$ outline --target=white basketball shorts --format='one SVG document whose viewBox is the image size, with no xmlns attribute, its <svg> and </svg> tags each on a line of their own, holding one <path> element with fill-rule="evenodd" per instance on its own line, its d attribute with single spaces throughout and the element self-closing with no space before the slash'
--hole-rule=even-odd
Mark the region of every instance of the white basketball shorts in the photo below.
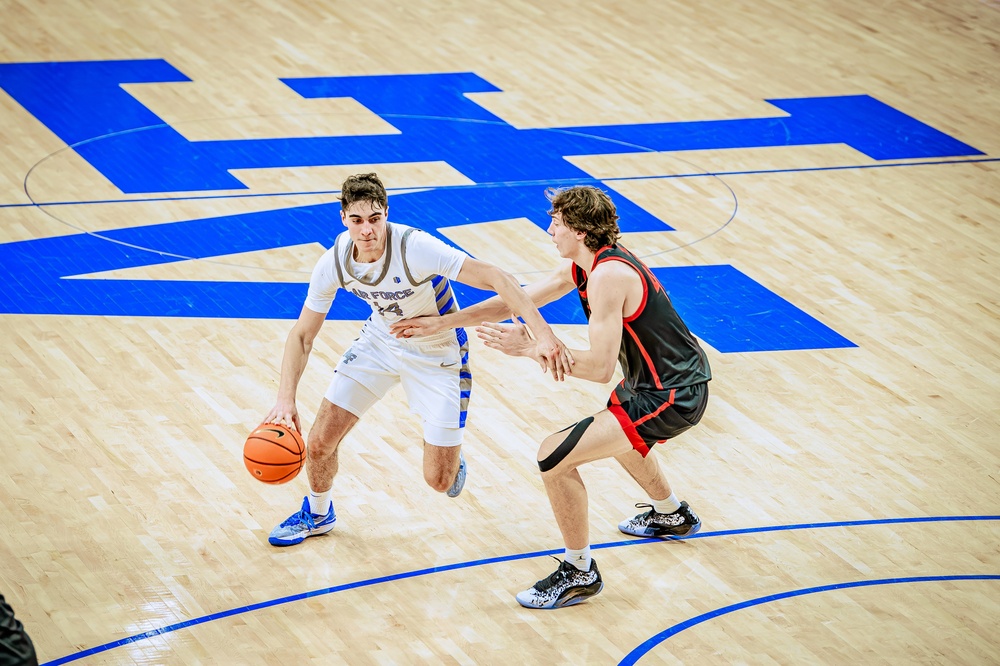
<svg viewBox="0 0 1000 666">
<path fill-rule="evenodd" d="M 380 331 L 366 323 L 359 337 L 343 355 L 325 396 L 330 402 L 360 417 L 398 383 L 402 385 L 410 411 L 420 416 L 423 422 L 424 440 L 429 444 L 439 446 L 455 446 L 461 443 L 471 391 L 472 377 L 468 361 L 468 343 L 465 329 L 456 329 L 454 337 L 444 344 L 422 345 L 417 340 L 399 340 Z"/>
</svg>

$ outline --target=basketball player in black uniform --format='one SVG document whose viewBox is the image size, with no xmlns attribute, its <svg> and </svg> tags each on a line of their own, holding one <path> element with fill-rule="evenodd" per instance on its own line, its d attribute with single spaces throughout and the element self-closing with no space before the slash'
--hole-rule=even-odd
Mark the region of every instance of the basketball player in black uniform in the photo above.
<svg viewBox="0 0 1000 666">
<path fill-rule="evenodd" d="M 2 594 L 0 594 L 0 666 L 37 666 L 38 662 L 33 644 L 23 626 L 16 618 L 13 610 L 6 602 Z"/>
<path fill-rule="evenodd" d="M 554 573 L 517 595 L 517 601 L 527 608 L 557 608 L 577 603 L 602 591 L 603 583 L 595 561 L 590 555 L 587 494 L 578 469 L 580 464 L 614 456 L 647 493 L 651 502 L 636 505 L 647 510 L 619 524 L 620 531 L 635 536 L 673 538 L 692 536 L 702 527 L 699 519 L 686 503 L 678 501 L 653 457 L 647 455 L 653 445 L 671 439 L 699 422 L 707 405 L 710 368 L 706 355 L 675 311 L 665 290 L 646 266 L 618 242 L 620 236 L 614 204 L 605 192 L 589 185 L 545 192 L 551 202 L 549 234 L 566 263 L 547 278 L 524 288 L 537 305 L 548 304 L 576 288 L 588 321 L 590 350 L 573 350 L 572 376 L 603 383 L 610 381 L 618 361 L 625 377 L 613 391 L 605 409 L 543 440 L 538 453 L 538 462 L 550 502 L 566 546 L 565 559 Z M 495 297 L 445 317 L 416 319 L 398 323 L 394 330 L 399 335 L 423 335 L 445 327 L 466 326 L 485 320 L 500 320 L 511 315 Z M 538 358 L 535 342 L 517 320 L 512 324 L 485 323 L 475 329 L 486 345 L 511 355 Z"/>
</svg>

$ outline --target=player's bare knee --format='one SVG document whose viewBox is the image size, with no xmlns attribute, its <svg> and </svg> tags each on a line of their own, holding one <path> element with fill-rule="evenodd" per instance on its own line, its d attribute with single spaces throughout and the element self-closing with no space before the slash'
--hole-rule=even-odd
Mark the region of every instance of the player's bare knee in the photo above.
<svg viewBox="0 0 1000 666">
<path fill-rule="evenodd" d="M 552 457 L 555 451 L 564 440 L 563 433 L 557 433 L 546 438 L 539 447 L 536 461 L 543 477 L 558 474 L 564 470 L 561 461 L 554 461 Z"/>
<path fill-rule="evenodd" d="M 545 476 L 564 473 L 570 470 L 575 466 L 565 462 L 567 458 L 579 442 L 584 433 L 595 419 L 591 416 L 545 439 L 539 449 L 537 458 L 540 471 Z"/>
<path fill-rule="evenodd" d="M 318 433 L 310 431 L 307 442 L 307 457 L 315 459 L 323 459 L 335 454 L 339 441 L 333 438 L 325 437 Z"/>
</svg>

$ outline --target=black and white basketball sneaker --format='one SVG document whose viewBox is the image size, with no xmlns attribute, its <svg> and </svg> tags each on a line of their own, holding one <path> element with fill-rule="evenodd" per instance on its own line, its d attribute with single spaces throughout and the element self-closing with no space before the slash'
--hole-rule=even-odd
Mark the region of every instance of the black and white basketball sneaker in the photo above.
<svg viewBox="0 0 1000 666">
<path fill-rule="evenodd" d="M 569 562 L 561 561 L 558 569 L 548 577 L 539 581 L 532 587 L 517 594 L 516 599 L 523 607 L 535 609 L 551 609 L 560 608 L 581 602 L 599 593 L 603 588 L 603 582 L 595 560 L 592 560 L 589 571 L 581 571 Z"/>
<path fill-rule="evenodd" d="M 637 503 L 636 508 L 647 508 L 647 511 L 620 523 L 619 530 L 626 534 L 642 537 L 681 538 L 693 536 L 701 529 L 701 521 L 685 501 L 681 501 L 679 510 L 672 513 L 657 513 L 651 504 Z"/>
</svg>

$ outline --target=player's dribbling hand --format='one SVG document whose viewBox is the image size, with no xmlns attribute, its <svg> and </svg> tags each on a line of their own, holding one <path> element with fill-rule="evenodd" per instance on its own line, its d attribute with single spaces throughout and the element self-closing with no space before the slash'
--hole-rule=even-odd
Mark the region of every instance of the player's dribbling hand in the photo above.
<svg viewBox="0 0 1000 666">
<path fill-rule="evenodd" d="M 390 333 L 398 338 L 405 338 L 426 336 L 440 331 L 445 328 L 442 323 L 442 317 L 436 316 L 425 316 L 423 317 L 417 317 L 392 323 L 389 328 Z"/>
<path fill-rule="evenodd" d="M 267 423 L 282 424 L 301 433 L 301 428 L 297 408 L 294 402 L 290 403 L 279 401 L 270 411 L 261 423 Z"/>
</svg>

